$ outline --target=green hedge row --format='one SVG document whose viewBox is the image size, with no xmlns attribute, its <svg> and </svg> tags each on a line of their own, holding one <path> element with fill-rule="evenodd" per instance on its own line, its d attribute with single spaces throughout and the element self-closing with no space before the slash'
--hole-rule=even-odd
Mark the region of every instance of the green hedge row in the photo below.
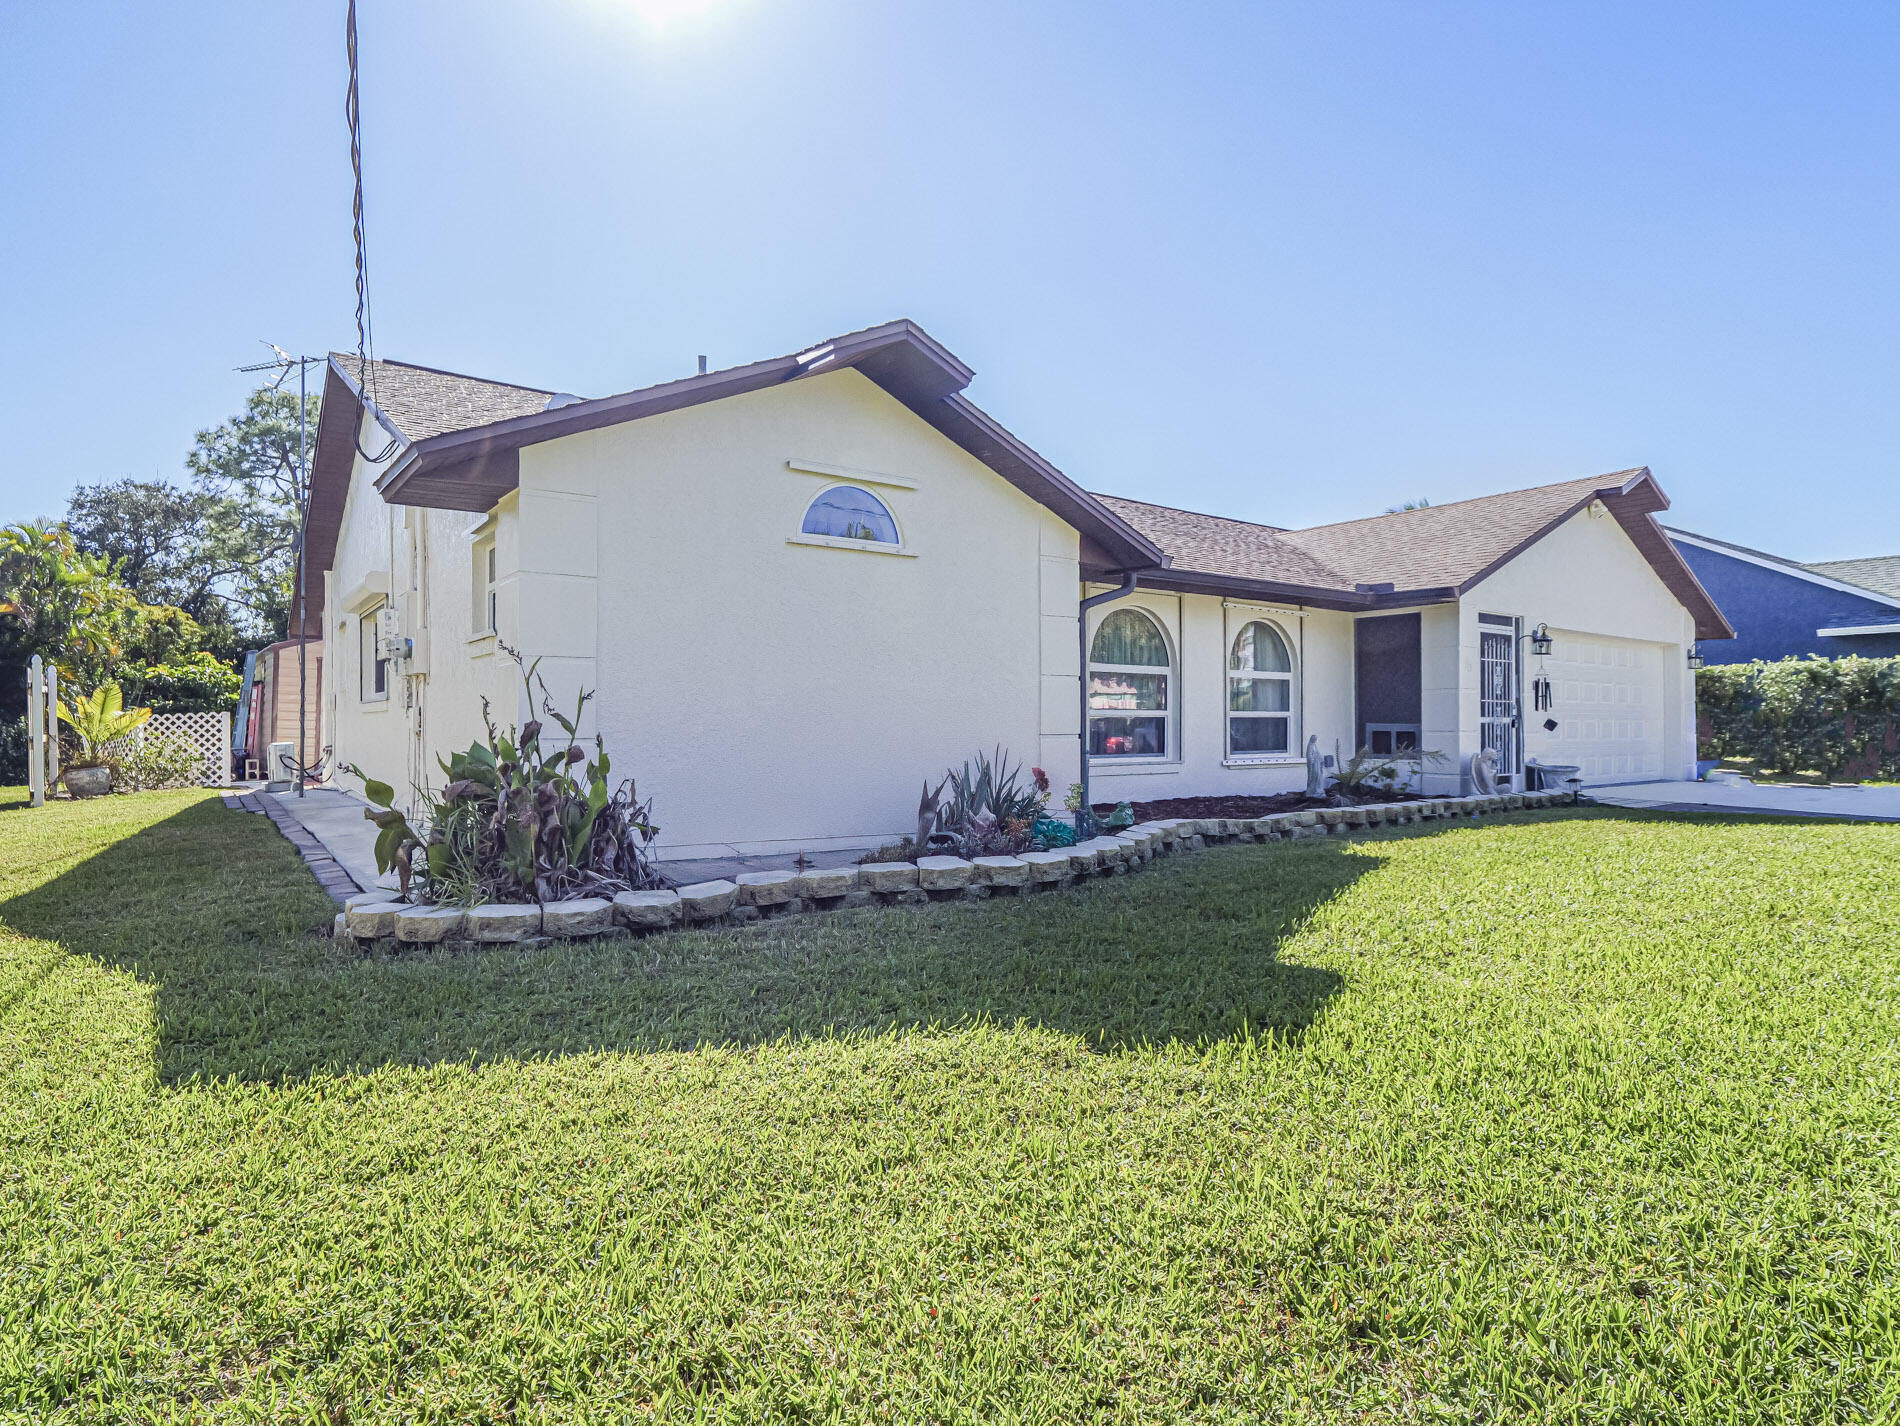
<svg viewBox="0 0 1900 1426">
<path fill-rule="evenodd" d="M 1816 770 L 1848 778 L 1900 778 L 1900 658 L 1809 658 L 1706 667 L 1696 677 L 1702 757 L 1747 759 L 1773 772 Z"/>
<path fill-rule="evenodd" d="M 160 713 L 234 710 L 242 688 L 242 675 L 207 653 L 199 653 L 172 664 L 150 665 L 133 662 L 122 663 L 114 672 L 128 707 L 147 706 Z"/>
</svg>

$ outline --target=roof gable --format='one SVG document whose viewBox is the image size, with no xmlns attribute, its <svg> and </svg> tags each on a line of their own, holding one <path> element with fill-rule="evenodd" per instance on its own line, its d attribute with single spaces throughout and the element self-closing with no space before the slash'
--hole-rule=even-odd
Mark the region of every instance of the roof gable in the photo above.
<svg viewBox="0 0 1900 1426">
<path fill-rule="evenodd" d="M 1342 608 L 1378 608 L 1447 600 L 1466 591 L 1594 501 L 1601 500 L 1670 591 L 1694 616 L 1699 638 L 1732 638 L 1733 631 L 1653 517 L 1669 503 L 1646 468 L 1637 469 L 1330 525 L 1289 530 L 1106 496 L 1096 497 L 1166 550 L 1172 565 L 1154 581 L 1184 588 L 1250 590 Z"/>
<path fill-rule="evenodd" d="M 331 352 L 329 362 L 358 394 L 368 400 L 396 436 L 410 442 L 544 411 L 557 393 L 388 360 L 361 363 L 356 355 Z"/>
<path fill-rule="evenodd" d="M 1644 471 L 1625 471 L 1606 476 L 1582 479 L 1289 532 L 1285 539 L 1336 570 L 1351 583 L 1388 583 L 1401 590 L 1468 587 L 1606 489 L 1619 490 Z"/>
<path fill-rule="evenodd" d="M 1161 551 L 961 394 L 975 373 L 914 323 L 901 320 L 832 339 L 794 354 L 598 399 L 547 404 L 552 393 L 394 363 L 375 363 L 365 372 L 354 357 L 331 356 L 330 377 L 348 389 L 357 409 L 369 408 L 399 442 L 399 452 L 375 484 L 388 503 L 485 512 L 517 485 L 521 447 L 847 368 L 856 369 L 1028 496 L 1050 509 L 1081 532 L 1091 563 L 1113 569 L 1151 568 L 1163 562 Z M 327 394 L 313 471 L 312 504 L 341 513 L 341 495 L 328 487 L 354 470 L 355 420 L 330 421 Z M 333 557 L 337 529 L 313 524 L 308 544 L 321 568 Z M 372 381 L 367 393 L 352 371 Z"/>
</svg>

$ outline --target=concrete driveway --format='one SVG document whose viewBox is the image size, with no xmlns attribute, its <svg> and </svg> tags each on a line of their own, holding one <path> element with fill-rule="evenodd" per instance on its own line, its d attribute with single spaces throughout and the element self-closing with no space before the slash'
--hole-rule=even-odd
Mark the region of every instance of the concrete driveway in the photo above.
<svg viewBox="0 0 1900 1426">
<path fill-rule="evenodd" d="M 1585 787 L 1584 797 L 1606 805 L 1662 810 L 1755 813 L 1861 820 L 1900 821 L 1900 787 L 1841 786 L 1833 787 L 1756 784 L 1736 781 L 1700 782 L 1683 780 Z"/>
</svg>

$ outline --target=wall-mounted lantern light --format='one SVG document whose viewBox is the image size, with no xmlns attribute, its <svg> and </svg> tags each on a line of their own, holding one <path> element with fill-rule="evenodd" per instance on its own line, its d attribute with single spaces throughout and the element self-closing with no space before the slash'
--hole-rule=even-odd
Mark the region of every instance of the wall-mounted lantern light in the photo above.
<svg viewBox="0 0 1900 1426">
<path fill-rule="evenodd" d="M 1701 654 L 1697 645 L 1691 644 L 1687 652 L 1687 666 L 1692 671 L 1701 670 L 1705 664 L 1704 658 Z"/>
<path fill-rule="evenodd" d="M 1552 652 L 1553 641 L 1546 624 L 1539 623 L 1529 636 L 1532 654 L 1540 657 L 1547 656 Z"/>
</svg>

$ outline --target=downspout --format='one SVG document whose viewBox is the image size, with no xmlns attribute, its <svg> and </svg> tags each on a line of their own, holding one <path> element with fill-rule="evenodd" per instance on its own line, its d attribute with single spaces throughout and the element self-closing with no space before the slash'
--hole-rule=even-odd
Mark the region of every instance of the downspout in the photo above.
<svg viewBox="0 0 1900 1426">
<path fill-rule="evenodd" d="M 1080 762 L 1079 767 L 1079 783 L 1082 790 L 1081 811 L 1092 820 L 1090 793 L 1089 758 L 1088 654 L 1089 648 L 1087 614 L 1093 607 L 1125 597 L 1137 587 L 1138 572 L 1124 571 L 1120 588 L 1080 600 L 1078 611 L 1079 693 L 1080 728 L 1079 735 Z"/>
</svg>

